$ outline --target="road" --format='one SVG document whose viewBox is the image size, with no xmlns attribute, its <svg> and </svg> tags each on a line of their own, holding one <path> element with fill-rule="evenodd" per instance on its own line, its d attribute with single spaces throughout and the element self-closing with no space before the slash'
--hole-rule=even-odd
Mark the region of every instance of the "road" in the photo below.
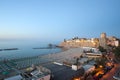
<svg viewBox="0 0 120 80">
<path fill-rule="evenodd" d="M 108 73 L 103 76 L 100 80 L 116 80 L 114 79 L 113 78 L 113 77 L 116 72 L 120 67 L 120 63 L 115 63 L 114 66 L 115 67 L 111 69 Z M 109 56 L 110 58 L 114 59 L 115 58 L 113 53 L 110 53 Z"/>
<path fill-rule="evenodd" d="M 115 67 L 112 69 L 99 80 L 114 80 L 113 77 L 115 73 L 118 69 L 119 67 L 120 69 L 120 64 L 115 64 Z"/>
</svg>

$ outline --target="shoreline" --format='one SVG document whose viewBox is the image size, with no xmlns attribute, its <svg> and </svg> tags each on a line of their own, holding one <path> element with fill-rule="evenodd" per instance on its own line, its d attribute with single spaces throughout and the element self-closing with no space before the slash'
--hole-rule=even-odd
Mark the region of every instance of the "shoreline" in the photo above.
<svg viewBox="0 0 120 80">
<path fill-rule="evenodd" d="M 11 73 L 14 72 L 13 69 L 14 68 L 18 70 L 20 70 L 27 69 L 27 68 L 32 66 L 33 65 L 37 66 L 38 65 L 43 65 L 41 66 L 48 65 L 49 67 L 49 63 L 51 63 L 55 62 L 62 63 L 62 65 L 64 61 L 69 61 L 74 62 L 75 57 L 80 57 L 83 53 L 83 49 L 81 48 L 71 48 L 64 51 L 55 53 L 44 54 L 37 56 L 28 57 L 13 59 L 7 59 L 0 61 L 1 70 L 1 74 L 3 72 L 7 72 Z"/>
<path fill-rule="evenodd" d="M 17 58 L 12 58 L 12 59 L 10 59 L 9 58 L 7 59 L 7 58 L 3 58 L 2 60 L 0 60 L 0 62 L 3 62 L 3 61 L 12 61 L 13 60 L 14 61 L 15 60 L 27 59 L 27 58 L 43 57 L 43 58 L 46 58 L 46 59 L 51 57 L 51 58 L 55 58 L 57 56 L 58 57 L 60 56 L 61 57 L 61 56 L 64 57 L 64 54 L 67 54 L 65 56 L 67 55 L 73 54 L 74 52 L 79 52 L 74 50 L 74 49 L 77 49 L 77 48 L 70 48 L 68 49 L 68 48 L 62 48 L 60 52 L 55 52 L 55 53 L 48 53 L 48 54 L 45 54 L 43 53 L 44 54 L 36 55 L 36 56 L 28 56 L 28 57 L 17 57 Z M 79 48 L 79 49 L 82 49 L 82 48 Z M 73 49 L 74 51 L 72 51 Z M 81 52 L 80 54 L 82 54 Z M 74 56 L 74 55 L 71 55 Z M 72 51 L 72 52 L 71 51 Z M 58 55 L 59 54 L 59 55 Z"/>
<path fill-rule="evenodd" d="M 12 50 L 0 51 L 0 55 L 1 53 L 0 57 L 0 61 L 5 59 L 8 60 L 17 59 L 29 57 L 40 56 L 49 54 L 62 52 L 64 50 L 62 48 L 58 48 L 46 49 L 41 49 L 35 50 L 31 48 L 27 49 L 26 48 L 24 49 Z M 5 49 L 7 49 L 6 47 Z"/>
</svg>

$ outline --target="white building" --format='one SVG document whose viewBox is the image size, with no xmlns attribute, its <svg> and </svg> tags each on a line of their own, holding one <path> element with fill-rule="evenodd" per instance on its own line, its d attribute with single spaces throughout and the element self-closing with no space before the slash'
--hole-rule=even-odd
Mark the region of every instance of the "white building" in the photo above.
<svg viewBox="0 0 120 80">
<path fill-rule="evenodd" d="M 72 65 L 72 70 L 75 70 L 76 71 L 82 67 L 81 65 Z"/>
<path fill-rule="evenodd" d="M 115 45 L 115 46 L 119 46 L 119 41 L 114 41 Z"/>
<path fill-rule="evenodd" d="M 17 76 L 13 76 L 5 79 L 3 80 L 22 80 L 24 78 L 20 75 L 15 75 Z"/>
</svg>

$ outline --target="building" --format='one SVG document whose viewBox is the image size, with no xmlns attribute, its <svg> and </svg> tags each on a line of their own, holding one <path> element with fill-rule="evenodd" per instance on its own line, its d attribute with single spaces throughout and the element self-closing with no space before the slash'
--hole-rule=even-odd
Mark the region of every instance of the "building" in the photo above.
<svg viewBox="0 0 120 80">
<path fill-rule="evenodd" d="M 99 40 L 99 42 L 100 46 L 101 46 L 106 49 L 107 49 L 107 40 L 106 33 L 101 33 Z"/>
<path fill-rule="evenodd" d="M 116 37 L 112 36 L 111 36 L 107 38 L 107 45 L 112 46 L 117 46 L 115 47 L 119 46 L 119 41 Z"/>
<path fill-rule="evenodd" d="M 100 46 L 101 46 L 106 49 L 108 49 L 106 48 L 110 45 L 111 46 L 119 46 L 119 40 L 115 37 L 113 36 L 107 37 L 106 33 L 101 33 L 100 38 L 89 38 L 91 39 L 84 38 L 80 38 L 76 37 L 68 40 L 65 40 L 62 42 L 61 43 L 59 46 L 67 48 L 71 48 L 75 47 L 73 48 L 78 47 L 91 47 L 96 48 Z"/>
<path fill-rule="evenodd" d="M 52 75 L 48 74 L 44 74 L 43 72 L 36 70 L 32 72 L 31 71 L 31 75 L 36 79 L 34 80 L 50 80 L 50 76 Z"/>
<path fill-rule="evenodd" d="M 24 78 L 20 75 L 16 75 L 5 79 L 3 80 L 22 80 Z"/>
<path fill-rule="evenodd" d="M 81 38 L 77 39 L 75 38 L 71 40 L 67 40 L 61 43 L 60 46 L 63 46 L 67 48 L 76 47 L 98 47 L 99 45 L 99 40 L 96 38 L 87 39 L 85 38 Z"/>
<path fill-rule="evenodd" d="M 84 65 L 83 67 L 85 71 L 85 73 L 88 73 L 94 71 L 95 67 L 95 66 L 87 64 L 88 65 Z"/>
<path fill-rule="evenodd" d="M 37 67 L 32 68 L 34 67 L 30 67 L 26 69 L 25 69 L 21 72 L 20 70 L 18 74 L 19 75 L 14 75 L 10 77 L 3 79 L 6 80 L 50 80 L 51 75 L 51 71 L 48 69 L 44 67 L 40 66 L 35 66 Z"/>
<path fill-rule="evenodd" d="M 93 58 L 94 59 L 102 57 L 102 53 L 96 48 L 84 47 L 83 48 L 84 52 L 86 57 L 89 58 Z"/>
</svg>

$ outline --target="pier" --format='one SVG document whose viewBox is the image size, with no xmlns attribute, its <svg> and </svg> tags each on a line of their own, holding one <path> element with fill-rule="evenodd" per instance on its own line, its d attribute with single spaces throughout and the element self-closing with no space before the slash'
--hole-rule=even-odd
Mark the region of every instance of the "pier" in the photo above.
<svg viewBox="0 0 120 80">
<path fill-rule="evenodd" d="M 14 50 L 18 50 L 18 48 L 6 48 L 4 49 L 0 49 L 0 51 L 5 51 Z"/>
</svg>

